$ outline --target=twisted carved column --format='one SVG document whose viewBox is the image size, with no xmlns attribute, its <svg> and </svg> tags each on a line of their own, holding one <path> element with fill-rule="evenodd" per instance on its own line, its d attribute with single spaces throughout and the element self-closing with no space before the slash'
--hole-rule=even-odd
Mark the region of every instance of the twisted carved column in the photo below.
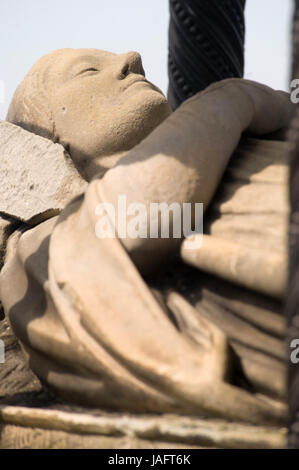
<svg viewBox="0 0 299 470">
<path fill-rule="evenodd" d="M 169 74 L 169 83 L 168 98 L 171 106 L 174 110 L 185 100 L 214 82 L 231 77 L 242 77 L 244 68 L 244 39 L 245 33 L 244 16 L 245 0 L 170 0 L 169 52 L 168 64 Z"/>
</svg>

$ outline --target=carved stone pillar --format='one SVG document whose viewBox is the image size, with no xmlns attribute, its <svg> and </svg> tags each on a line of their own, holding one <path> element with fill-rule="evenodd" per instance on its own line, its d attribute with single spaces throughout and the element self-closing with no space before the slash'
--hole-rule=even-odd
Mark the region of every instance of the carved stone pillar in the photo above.
<svg viewBox="0 0 299 470">
<path fill-rule="evenodd" d="M 184 100 L 207 87 L 212 83 L 227 78 L 243 76 L 244 62 L 244 43 L 245 31 L 244 16 L 245 0 L 170 0 L 169 52 L 168 64 L 169 72 L 169 82 L 168 99 L 172 108 L 176 109 Z"/>
</svg>

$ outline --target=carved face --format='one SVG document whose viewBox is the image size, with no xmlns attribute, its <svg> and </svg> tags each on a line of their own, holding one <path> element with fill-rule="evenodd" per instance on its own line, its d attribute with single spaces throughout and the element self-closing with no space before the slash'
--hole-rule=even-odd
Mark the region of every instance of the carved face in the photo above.
<svg viewBox="0 0 299 470">
<path fill-rule="evenodd" d="M 119 55 L 95 49 L 62 49 L 43 57 L 33 68 L 27 77 L 32 87 L 32 75 L 39 75 L 39 81 L 47 92 L 43 99 L 48 100 L 47 107 L 44 102 L 41 108 L 49 108 L 52 129 L 50 138 L 61 143 L 67 148 L 80 171 L 89 179 L 96 171 L 96 165 L 110 166 L 106 157 L 129 150 L 142 140 L 171 113 L 166 99 L 160 90 L 145 79 L 140 54 L 133 52 Z M 43 113 L 35 113 L 34 107 L 38 107 L 41 99 L 37 90 L 29 94 L 33 103 L 31 116 L 34 132 L 45 127 Z M 8 115 L 8 121 L 17 122 L 13 117 L 16 106 L 14 102 L 14 107 Z M 23 83 L 23 92 L 26 82 L 27 76 Z M 19 125 L 23 124 L 17 119 Z M 30 126 L 22 125 L 28 129 Z"/>
</svg>

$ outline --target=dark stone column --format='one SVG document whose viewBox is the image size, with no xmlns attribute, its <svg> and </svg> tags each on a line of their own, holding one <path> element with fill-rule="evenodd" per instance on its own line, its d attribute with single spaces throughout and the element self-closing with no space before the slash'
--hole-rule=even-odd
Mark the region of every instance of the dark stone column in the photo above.
<svg viewBox="0 0 299 470">
<path fill-rule="evenodd" d="M 289 448 L 299 448 L 299 364 L 293 364 L 290 359 L 290 355 L 291 351 L 290 346 L 292 340 L 299 339 L 299 109 L 298 104 L 294 106 L 294 115 L 289 133 L 289 139 L 291 143 L 290 166 L 291 164 L 290 185 L 291 211 L 289 237 L 289 285 L 286 305 L 286 309 L 288 324 L 288 334 L 287 343 L 289 366 Z M 293 37 L 293 63 L 292 78 L 299 78 L 299 0 L 295 0 L 295 11 Z"/>
<path fill-rule="evenodd" d="M 169 83 L 168 98 L 172 109 L 176 109 L 183 101 L 205 88 L 214 82 L 231 77 L 242 77 L 244 66 L 244 39 L 245 33 L 244 16 L 245 0 L 170 0 L 169 51 L 168 67 L 169 71 Z"/>
</svg>

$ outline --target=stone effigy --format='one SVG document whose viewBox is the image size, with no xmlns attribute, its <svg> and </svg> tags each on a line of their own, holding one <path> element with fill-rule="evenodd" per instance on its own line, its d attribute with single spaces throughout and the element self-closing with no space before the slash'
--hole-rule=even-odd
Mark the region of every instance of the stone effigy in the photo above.
<svg viewBox="0 0 299 470">
<path fill-rule="evenodd" d="M 282 424 L 285 416 L 284 361 L 282 342 L 284 327 L 275 298 L 282 299 L 285 285 L 285 225 L 288 209 L 285 193 L 287 177 L 286 164 L 287 144 L 256 139 L 286 127 L 291 113 L 288 95 L 252 82 L 234 79 L 217 83 L 188 101 L 172 114 L 162 93 L 144 78 L 140 57 L 133 53 L 119 56 L 94 50 L 60 50 L 40 60 L 17 90 L 8 114 L 8 121 L 64 145 L 81 176 L 90 182 L 84 194 L 68 204 L 61 214 L 31 227 L 15 230 L 11 228 L 0 280 L 0 296 L 11 325 L 22 346 L 31 368 L 42 382 L 67 401 L 86 406 L 115 408 L 120 411 L 204 415 L 251 423 Z M 181 239 L 133 239 L 126 237 L 99 239 L 94 231 L 98 220 L 96 209 L 100 203 L 112 203 L 116 208 L 118 194 L 125 194 L 129 202 L 143 203 L 148 209 L 151 202 L 202 202 L 207 210 L 244 130 L 256 136 L 241 145 L 226 174 L 231 183 L 224 181 L 224 195 L 218 194 L 207 215 L 208 221 L 202 249 L 187 254 L 182 245 L 182 258 L 199 268 L 250 289 L 243 300 L 237 299 L 236 291 L 227 299 L 218 289 L 206 288 L 207 298 L 188 300 L 188 292 L 168 292 L 169 284 L 162 297 L 149 288 L 153 274 L 179 253 Z M 233 215 L 257 192 L 259 205 L 270 215 L 248 208 L 252 213 L 243 223 Z M 273 225 L 268 227 L 269 249 L 261 252 L 256 227 L 262 216 Z M 216 281 L 200 273 L 200 289 Z M 215 306 L 215 299 L 226 311 L 223 318 Z M 269 190 L 274 204 L 261 198 Z M 235 353 L 241 358 L 241 373 L 235 363 Z M 228 250 L 235 267 L 228 263 L 224 248 Z M 256 388 L 254 392 L 245 384 L 248 378 Z M 276 214 L 282 224 L 280 228 L 272 221 Z M 244 249 L 248 259 L 245 264 L 240 263 Z M 266 270 L 254 277 L 253 271 L 262 267 Z M 17 215 L 12 207 L 9 216 L 15 221 Z M 278 378 L 271 383 L 271 368 Z M 231 293 L 236 287 L 227 285 L 226 293 Z M 242 318 L 232 320 L 235 312 Z M 213 262 L 216 253 L 219 262 Z"/>
</svg>

